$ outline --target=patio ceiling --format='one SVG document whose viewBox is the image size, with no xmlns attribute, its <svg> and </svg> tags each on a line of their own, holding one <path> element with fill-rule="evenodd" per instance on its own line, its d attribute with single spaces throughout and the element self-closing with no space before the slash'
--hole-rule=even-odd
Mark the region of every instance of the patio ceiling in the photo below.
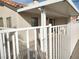
<svg viewBox="0 0 79 59">
<path fill-rule="evenodd" d="M 55 17 L 68 17 L 74 15 L 78 15 L 78 12 L 71 6 L 70 5 L 68 2 L 64 1 L 60 2 L 59 2 L 49 5 L 48 4 L 45 8 L 47 15 L 50 15 L 51 17 L 51 15 Z"/>
<path fill-rule="evenodd" d="M 68 17 L 74 15 L 78 15 L 77 9 L 76 11 L 67 1 L 60 1 L 58 2 L 49 4 L 44 6 L 45 8 L 46 13 L 48 16 L 59 17 Z M 30 9 L 26 8 L 26 10 L 23 10 L 25 12 L 29 12 L 33 13 L 40 14 L 40 11 L 37 6 L 37 8 L 33 8 L 32 6 L 32 10 L 30 7 Z M 18 10 L 22 12 L 21 10 L 23 9 L 20 9 Z"/>
</svg>

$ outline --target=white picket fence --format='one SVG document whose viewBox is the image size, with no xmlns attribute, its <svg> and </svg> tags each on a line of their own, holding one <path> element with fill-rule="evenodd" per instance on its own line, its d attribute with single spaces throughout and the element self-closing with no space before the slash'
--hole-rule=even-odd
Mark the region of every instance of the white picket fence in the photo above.
<svg viewBox="0 0 79 59">
<path fill-rule="evenodd" d="M 61 25 L 55 26 L 47 25 L 49 26 L 44 26 L 32 27 L 24 28 L 12 29 L 8 29 L 0 30 L 0 56 L 1 54 L 0 59 L 69 59 L 70 57 L 70 44 L 69 46 L 70 42 L 68 38 L 68 34 L 67 36 L 68 32 L 67 29 L 67 25 Z M 46 33 L 46 37 L 45 41 L 46 40 L 48 41 L 44 42 L 44 39 L 45 38 L 40 36 L 45 36 Z M 47 30 L 46 31 L 45 35 L 44 33 L 45 31 L 43 30 Z M 43 50 L 46 49 L 46 51 Z"/>
</svg>

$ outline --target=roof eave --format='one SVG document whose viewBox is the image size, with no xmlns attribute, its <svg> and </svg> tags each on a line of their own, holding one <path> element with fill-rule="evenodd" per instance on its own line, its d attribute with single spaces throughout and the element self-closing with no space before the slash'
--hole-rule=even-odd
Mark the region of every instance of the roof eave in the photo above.
<svg viewBox="0 0 79 59">
<path fill-rule="evenodd" d="M 74 9 L 79 15 L 79 10 L 78 9 L 75 5 L 71 0 L 66 0 Z"/>
<path fill-rule="evenodd" d="M 36 8 L 38 8 L 44 6 L 51 4 L 62 1 L 65 1 L 63 0 L 46 0 L 48 1 L 41 2 L 37 4 L 30 5 L 16 10 L 18 11 L 16 12 L 20 12 L 30 10 Z"/>
</svg>

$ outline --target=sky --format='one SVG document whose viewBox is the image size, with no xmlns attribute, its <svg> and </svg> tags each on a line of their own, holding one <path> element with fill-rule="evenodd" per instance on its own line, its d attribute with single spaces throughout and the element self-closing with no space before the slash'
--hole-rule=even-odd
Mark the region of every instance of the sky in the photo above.
<svg viewBox="0 0 79 59">
<path fill-rule="evenodd" d="M 33 1 L 31 0 L 13 0 L 13 1 L 21 3 L 29 3 Z"/>
<path fill-rule="evenodd" d="M 79 9 L 79 0 L 72 0 L 74 4 L 75 4 L 78 9 Z"/>
<path fill-rule="evenodd" d="M 27 4 L 32 2 L 34 0 L 13 0 L 13 1 L 21 3 L 23 3 Z M 74 4 L 75 4 L 78 9 L 79 9 L 79 0 L 72 0 Z M 45 1 L 43 0 L 38 0 L 41 1 Z"/>
<path fill-rule="evenodd" d="M 34 0 L 13 0 L 13 1 L 23 3 L 27 3 L 25 4 L 30 3 Z M 45 1 L 43 0 L 38 0 L 41 1 Z"/>
</svg>

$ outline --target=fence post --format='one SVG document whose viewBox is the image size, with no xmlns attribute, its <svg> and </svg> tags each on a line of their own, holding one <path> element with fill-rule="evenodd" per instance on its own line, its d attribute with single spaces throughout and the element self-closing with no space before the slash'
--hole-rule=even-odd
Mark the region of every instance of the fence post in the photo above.
<svg viewBox="0 0 79 59">
<path fill-rule="evenodd" d="M 52 26 L 53 25 L 49 24 L 49 59 L 52 59 L 53 54 L 52 51 L 53 53 L 52 45 L 53 41 L 52 43 Z"/>
</svg>

